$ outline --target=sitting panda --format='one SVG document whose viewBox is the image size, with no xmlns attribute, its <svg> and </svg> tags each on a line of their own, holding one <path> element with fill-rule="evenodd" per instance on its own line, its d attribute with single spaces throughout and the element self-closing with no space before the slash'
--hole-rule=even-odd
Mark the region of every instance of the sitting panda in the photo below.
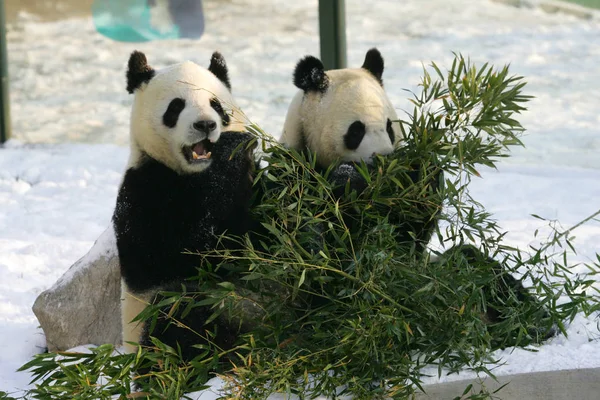
<svg viewBox="0 0 600 400">
<path fill-rule="evenodd" d="M 134 51 L 129 58 L 127 74 L 127 91 L 134 95 L 130 127 L 130 158 L 119 190 L 113 217 L 122 278 L 122 307 L 123 341 L 126 352 L 134 352 L 138 348 L 132 343 L 149 343 L 147 322 L 131 322 L 162 289 L 177 287 L 187 278 L 197 275 L 197 268 L 202 266 L 202 259 L 197 256 L 184 254 L 185 250 L 200 251 L 216 249 L 221 234 L 243 235 L 249 227 L 249 201 L 252 191 L 252 177 L 254 162 L 251 153 L 253 149 L 249 144 L 243 151 L 233 152 L 252 140 L 246 133 L 231 93 L 227 66 L 223 57 L 217 52 L 213 53 L 208 70 L 190 61 L 157 70 L 149 66 L 143 53 Z M 232 247 L 238 245 L 221 241 L 222 246 Z"/>
<path fill-rule="evenodd" d="M 306 56 L 297 63 L 293 76 L 293 81 L 298 90 L 289 107 L 280 141 L 290 149 L 314 152 L 318 168 L 323 172 L 335 164 L 333 171 L 328 176 L 334 187 L 334 195 L 339 198 L 344 194 L 346 185 L 360 193 L 367 187 L 367 183 L 357 169 L 357 163 L 371 160 L 374 155 L 389 155 L 402 145 L 398 116 L 383 87 L 384 60 L 378 49 L 374 48 L 367 52 L 361 68 L 350 68 L 325 71 L 322 62 L 313 56 Z M 441 207 L 441 199 L 435 207 L 428 206 L 418 219 L 392 213 L 390 209 L 383 210 L 394 225 L 398 227 L 398 239 L 400 243 L 416 244 L 419 252 L 424 250 L 436 227 L 436 216 Z M 440 171 L 431 179 L 423 180 L 418 165 L 409 174 L 413 183 L 420 182 L 428 186 L 428 191 L 434 196 L 442 175 Z"/>
<path fill-rule="evenodd" d="M 347 186 L 360 194 L 367 186 L 367 182 L 358 171 L 356 163 L 362 161 L 368 162 L 376 155 L 387 155 L 402 147 L 398 117 L 383 87 L 384 60 L 379 51 L 374 48 L 367 52 L 361 68 L 351 68 L 325 71 L 322 61 L 312 56 L 306 56 L 297 63 L 293 75 L 294 85 L 299 89 L 289 107 L 280 141 L 289 148 L 315 153 L 317 167 L 322 173 L 332 168 L 329 174 L 329 181 L 334 187 L 333 195 L 338 198 L 344 194 Z M 423 185 L 428 196 L 427 206 L 421 206 L 421 202 L 416 202 L 421 209 L 409 216 L 397 215 L 397 210 L 382 206 L 380 210 L 388 215 L 388 219 L 396 228 L 399 243 L 406 243 L 420 255 L 424 252 L 436 228 L 443 201 L 437 190 L 443 182 L 443 171 L 421 171 L 418 165 L 408 174 L 414 184 Z M 547 318 L 547 312 L 533 296 L 526 290 L 521 281 L 506 273 L 502 264 L 484 254 L 473 246 L 463 245 L 448 250 L 438 259 L 431 257 L 432 262 L 441 262 L 457 266 L 479 262 L 488 264 L 498 275 L 497 291 L 488 287 L 485 291 L 490 303 L 485 318 L 492 324 L 507 319 L 494 306 L 494 301 L 498 301 L 504 305 L 513 301 L 535 310 L 541 321 Z M 531 327 L 528 332 L 536 343 L 554 335 L 556 331 L 554 327 Z M 352 216 L 346 224 L 351 227 Z"/>
</svg>

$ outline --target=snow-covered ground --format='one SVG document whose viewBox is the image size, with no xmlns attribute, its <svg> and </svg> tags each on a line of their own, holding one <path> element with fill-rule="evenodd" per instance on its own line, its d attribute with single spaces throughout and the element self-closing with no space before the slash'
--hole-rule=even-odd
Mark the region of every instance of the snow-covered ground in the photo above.
<svg viewBox="0 0 600 400">
<path fill-rule="evenodd" d="M 227 58 L 235 97 L 248 116 L 266 130 L 277 135 L 283 123 L 286 107 L 295 91 L 290 78 L 295 62 L 305 54 L 319 55 L 317 1 L 257 0 L 205 1 L 206 32 L 202 39 L 131 44 L 113 42 L 95 33 L 91 18 L 41 22 L 33 15 L 23 15 L 7 28 L 14 140 L 0 150 L 0 390 L 15 391 L 28 387 L 29 375 L 14 371 L 45 345 L 31 309 L 34 299 L 85 253 L 109 223 L 120 178 L 127 160 L 128 118 L 131 101 L 125 90 L 124 66 L 132 49 L 144 51 L 152 64 L 158 67 L 190 59 L 206 66 L 213 50 L 220 50 Z M 409 110 L 405 88 L 416 90 L 423 64 L 432 61 L 448 67 L 453 51 L 468 55 L 478 64 L 488 61 L 498 66 L 510 62 L 513 73 L 527 76 L 527 92 L 536 96 L 520 119 L 528 130 L 525 149 L 515 149 L 513 157 L 500 164 L 498 171 L 483 170 L 483 178 L 473 184 L 473 195 L 492 212 L 508 232 L 508 242 L 525 248 L 532 240 L 534 230 L 543 225 L 532 213 L 561 221 L 567 228 L 600 208 L 600 47 L 600 18 L 580 19 L 562 14 L 548 14 L 537 8 L 514 8 L 486 0 L 392 0 L 372 2 L 346 0 L 349 66 L 359 66 L 367 49 L 377 45 L 385 58 L 384 82 L 395 106 Z M 519 350 L 499 352 L 506 364 L 494 371 L 499 374 L 569 368 L 600 367 L 600 333 L 597 319 L 578 317 L 569 329 L 570 338 L 556 337 L 535 353 Z M 593 259 L 600 246 L 600 223 L 595 221 L 575 231 L 579 261 Z"/>
</svg>

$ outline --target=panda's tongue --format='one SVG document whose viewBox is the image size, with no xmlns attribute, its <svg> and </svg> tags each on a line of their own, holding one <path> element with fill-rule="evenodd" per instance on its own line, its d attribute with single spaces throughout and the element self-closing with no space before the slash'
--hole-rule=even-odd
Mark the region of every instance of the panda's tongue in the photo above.
<svg viewBox="0 0 600 400">
<path fill-rule="evenodd" d="M 202 156 L 206 155 L 206 150 L 202 142 L 199 142 L 192 147 L 192 151 L 196 153 L 198 156 Z"/>
<path fill-rule="evenodd" d="M 195 160 L 206 159 L 210 159 L 211 157 L 211 152 L 207 152 L 205 147 L 201 142 L 192 146 L 192 158 Z"/>
</svg>

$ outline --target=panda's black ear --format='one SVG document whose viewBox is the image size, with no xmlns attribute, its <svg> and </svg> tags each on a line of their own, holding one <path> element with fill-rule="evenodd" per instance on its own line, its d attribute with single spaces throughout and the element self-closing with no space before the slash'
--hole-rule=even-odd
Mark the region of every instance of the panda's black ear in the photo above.
<svg viewBox="0 0 600 400">
<path fill-rule="evenodd" d="M 314 91 L 325 92 L 329 85 L 329 79 L 325 72 L 322 62 L 318 59 L 312 56 L 306 56 L 297 63 L 294 73 L 293 78 L 294 85 L 305 92 L 310 91 Z"/>
<path fill-rule="evenodd" d="M 128 69 L 126 73 L 127 83 L 127 91 L 131 94 L 144 83 L 153 78 L 155 74 L 155 70 L 147 64 L 146 56 L 142 52 L 134 51 L 129 58 Z"/>
<path fill-rule="evenodd" d="M 382 76 L 384 68 L 384 61 L 380 53 L 376 48 L 371 48 L 366 54 L 362 67 L 370 72 L 379 82 L 383 87 Z"/>
<path fill-rule="evenodd" d="M 212 73 L 231 91 L 231 85 L 229 79 L 228 72 L 228 68 L 225 60 L 223 56 L 219 52 L 215 51 L 212 55 L 210 63 L 208 70 Z"/>
</svg>

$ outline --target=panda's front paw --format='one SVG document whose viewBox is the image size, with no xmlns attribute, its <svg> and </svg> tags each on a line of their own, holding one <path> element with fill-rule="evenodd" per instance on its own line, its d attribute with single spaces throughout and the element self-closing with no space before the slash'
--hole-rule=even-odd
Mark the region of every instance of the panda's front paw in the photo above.
<svg viewBox="0 0 600 400">
<path fill-rule="evenodd" d="M 341 197 L 345 192 L 346 185 L 349 184 L 349 192 L 355 191 L 359 194 L 363 192 L 369 184 L 367 182 L 358 170 L 356 164 L 352 163 L 342 163 L 331 172 L 329 176 L 329 180 L 333 187 L 334 191 L 334 196 L 337 198 Z"/>
<path fill-rule="evenodd" d="M 226 132 L 222 132 L 219 138 L 214 144 L 212 152 L 212 157 L 213 161 L 229 161 L 233 159 L 246 159 L 253 151 L 256 146 L 252 146 L 252 148 L 248 149 L 246 147 L 248 143 L 253 137 L 247 132 L 240 132 L 228 131 Z"/>
</svg>

